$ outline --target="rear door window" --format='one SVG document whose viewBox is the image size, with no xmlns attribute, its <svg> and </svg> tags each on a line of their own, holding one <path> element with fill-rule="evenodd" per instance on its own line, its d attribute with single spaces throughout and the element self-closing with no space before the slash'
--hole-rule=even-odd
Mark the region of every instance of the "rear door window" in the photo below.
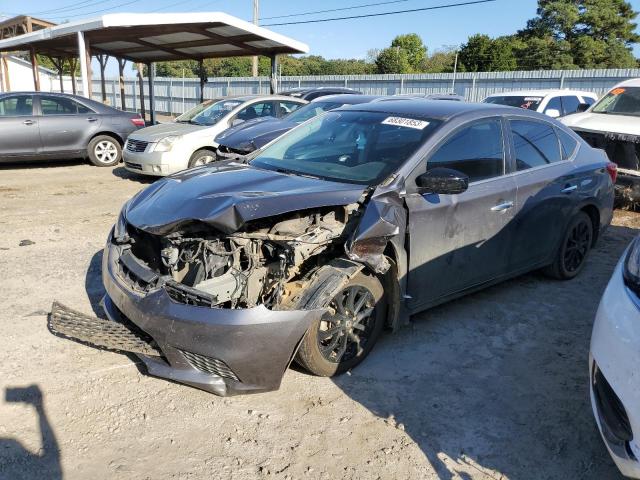
<svg viewBox="0 0 640 480">
<path fill-rule="evenodd" d="M 41 96 L 40 100 L 42 115 L 46 116 L 53 115 L 66 115 L 85 114 L 91 112 L 89 108 L 69 98 L 61 97 L 55 97 Z"/>
<path fill-rule="evenodd" d="M 579 106 L 581 102 L 577 96 L 562 96 L 563 111 L 562 109 L 564 115 L 568 115 L 577 112 Z"/>
<path fill-rule="evenodd" d="M 277 104 L 279 108 L 279 116 L 284 116 L 289 114 L 298 109 L 301 105 L 302 104 L 294 102 L 286 101 L 278 101 Z"/>
<path fill-rule="evenodd" d="M 538 121 L 516 120 L 511 120 L 510 122 L 516 158 L 517 171 L 521 171 L 554 163 L 562 160 L 559 140 L 552 125 Z"/>
<path fill-rule="evenodd" d="M 547 114 L 551 110 L 557 110 L 561 116 L 563 111 L 562 107 L 562 103 L 560 97 L 555 97 L 551 98 L 546 107 L 544 113 Z"/>
<path fill-rule="evenodd" d="M 441 146 L 437 150 L 427 161 L 427 170 L 439 167 L 449 168 L 460 171 L 468 176 L 471 182 L 497 177 L 504 174 L 504 164 L 505 160 L 502 127 L 500 119 L 491 119 L 477 122 L 459 130 Z"/>
<path fill-rule="evenodd" d="M 8 98 L 0 99 L 0 117 L 25 116 L 29 116 L 33 115 L 33 100 L 31 95 L 20 95 L 18 96 L 12 96 Z"/>
</svg>

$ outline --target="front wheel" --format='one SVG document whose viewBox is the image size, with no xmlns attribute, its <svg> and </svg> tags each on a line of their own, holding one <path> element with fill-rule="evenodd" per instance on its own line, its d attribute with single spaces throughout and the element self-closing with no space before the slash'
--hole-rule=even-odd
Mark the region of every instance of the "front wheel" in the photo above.
<svg viewBox="0 0 640 480">
<path fill-rule="evenodd" d="M 188 164 L 188 168 L 192 168 L 205 165 L 214 162 L 216 159 L 216 155 L 214 151 L 208 150 L 199 150 L 194 153 L 191 157 Z"/>
<path fill-rule="evenodd" d="M 88 155 L 91 162 L 95 165 L 101 167 L 107 167 L 114 166 L 119 163 L 122 157 L 122 149 L 117 139 L 107 135 L 100 135 L 90 140 L 88 147 Z"/>
<path fill-rule="evenodd" d="M 555 259 L 553 263 L 545 269 L 545 273 L 555 278 L 562 280 L 568 280 L 577 276 L 584 266 L 585 261 L 592 246 L 593 242 L 593 225 L 590 217 L 585 212 L 579 212 L 571 221 L 566 231 Z"/>
<path fill-rule="evenodd" d="M 297 353 L 296 360 L 303 368 L 318 376 L 331 376 L 340 374 L 357 366 L 369 353 L 381 334 L 385 321 L 385 307 L 383 287 L 377 278 L 359 272 L 337 293 L 329 303 L 327 313 L 313 323 L 307 332 Z M 313 297 L 306 303 L 314 304 Z"/>
</svg>

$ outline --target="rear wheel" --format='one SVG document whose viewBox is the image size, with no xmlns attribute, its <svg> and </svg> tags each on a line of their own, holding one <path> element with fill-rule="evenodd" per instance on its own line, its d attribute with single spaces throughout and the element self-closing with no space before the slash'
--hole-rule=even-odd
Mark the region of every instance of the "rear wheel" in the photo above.
<svg viewBox="0 0 640 480">
<path fill-rule="evenodd" d="M 191 157 L 189 161 L 188 168 L 192 168 L 205 165 L 214 162 L 216 159 L 215 151 L 214 153 L 212 150 L 199 150 L 194 153 Z"/>
<path fill-rule="evenodd" d="M 555 278 L 562 280 L 567 280 L 576 277 L 581 271 L 593 243 L 593 225 L 589 216 L 583 212 L 579 212 L 570 223 L 568 227 L 559 250 L 553 263 L 544 272 Z"/>
<path fill-rule="evenodd" d="M 90 140 L 88 147 L 88 155 L 91 162 L 95 165 L 101 167 L 108 167 L 113 166 L 119 163 L 122 157 L 122 149 L 118 140 L 108 135 L 100 135 Z"/>
<path fill-rule="evenodd" d="M 382 332 L 385 320 L 385 307 L 383 287 L 377 278 L 359 272 L 329 302 L 327 313 L 313 323 L 307 332 L 297 353 L 296 360 L 300 365 L 313 374 L 321 376 L 330 376 L 337 375 L 355 367 L 368 355 Z M 315 304 L 313 296 L 307 303 Z"/>
</svg>

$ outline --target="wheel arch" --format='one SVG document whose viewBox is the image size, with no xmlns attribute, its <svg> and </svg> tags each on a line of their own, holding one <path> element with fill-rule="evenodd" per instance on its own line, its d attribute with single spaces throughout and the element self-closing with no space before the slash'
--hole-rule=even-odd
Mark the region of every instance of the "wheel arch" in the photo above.
<svg viewBox="0 0 640 480">
<path fill-rule="evenodd" d="M 592 203 L 587 203 L 581 207 L 579 211 L 586 213 L 590 217 L 592 224 L 593 229 L 593 233 L 592 246 L 595 246 L 599 236 L 600 230 L 600 212 L 596 205 Z"/>
<path fill-rule="evenodd" d="M 121 135 L 109 130 L 105 130 L 92 134 L 87 141 L 87 145 L 93 140 L 99 136 L 108 136 L 113 138 L 118 141 L 118 142 L 122 148 L 123 147 L 125 142 Z"/>
</svg>

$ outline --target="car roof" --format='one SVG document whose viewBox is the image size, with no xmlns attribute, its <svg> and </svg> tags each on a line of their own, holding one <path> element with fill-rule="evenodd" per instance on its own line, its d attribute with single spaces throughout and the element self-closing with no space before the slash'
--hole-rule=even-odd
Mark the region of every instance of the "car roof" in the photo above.
<svg viewBox="0 0 640 480">
<path fill-rule="evenodd" d="M 101 110 L 103 111 L 98 113 L 127 113 L 105 104 L 99 101 L 87 98 L 79 95 L 74 95 L 69 93 L 38 91 L 14 91 L 10 92 L 0 92 L 0 98 L 9 96 L 22 95 L 43 95 L 67 98 L 75 100 L 90 106 L 95 109 Z"/>
<path fill-rule="evenodd" d="M 551 95 L 584 95 L 598 97 L 595 93 L 591 92 L 575 90 L 563 89 L 534 89 L 530 90 L 523 90 L 503 92 L 498 92 L 490 95 L 486 98 L 501 96 L 521 96 L 544 97 Z"/>
<path fill-rule="evenodd" d="M 631 87 L 640 87 L 640 78 L 636 78 L 634 79 L 630 79 L 620 83 L 615 87 L 620 87 L 624 86 Z"/>
<path fill-rule="evenodd" d="M 322 86 L 320 87 L 298 87 L 287 90 L 284 90 L 278 93 L 280 94 L 303 93 L 307 93 L 319 91 L 339 91 L 352 92 L 356 92 L 356 90 L 349 88 L 345 87 L 331 86 Z"/>
<path fill-rule="evenodd" d="M 412 98 L 389 100 L 368 103 L 355 106 L 343 106 L 337 110 L 350 110 L 374 112 L 386 113 L 392 115 L 406 115 L 412 117 L 417 117 L 446 120 L 459 115 L 469 114 L 477 112 L 483 113 L 504 115 L 513 112 L 520 114 L 521 109 L 499 105 L 479 103 L 470 103 Z"/>
<path fill-rule="evenodd" d="M 371 101 L 379 99 L 384 97 L 377 95 L 348 94 L 347 94 L 340 94 L 336 95 L 332 95 L 322 96 L 315 99 L 309 103 L 313 103 L 337 101 L 341 102 L 345 104 L 352 104 L 367 103 Z"/>
<path fill-rule="evenodd" d="M 260 95 L 257 94 L 253 95 L 236 95 L 220 97 L 216 97 L 211 99 L 212 102 L 235 100 L 236 101 L 244 102 L 260 100 L 268 101 L 269 100 L 283 100 L 290 101 L 293 99 L 289 96 L 281 95 Z M 305 101 L 301 99 L 294 98 L 294 100 Z"/>
</svg>

